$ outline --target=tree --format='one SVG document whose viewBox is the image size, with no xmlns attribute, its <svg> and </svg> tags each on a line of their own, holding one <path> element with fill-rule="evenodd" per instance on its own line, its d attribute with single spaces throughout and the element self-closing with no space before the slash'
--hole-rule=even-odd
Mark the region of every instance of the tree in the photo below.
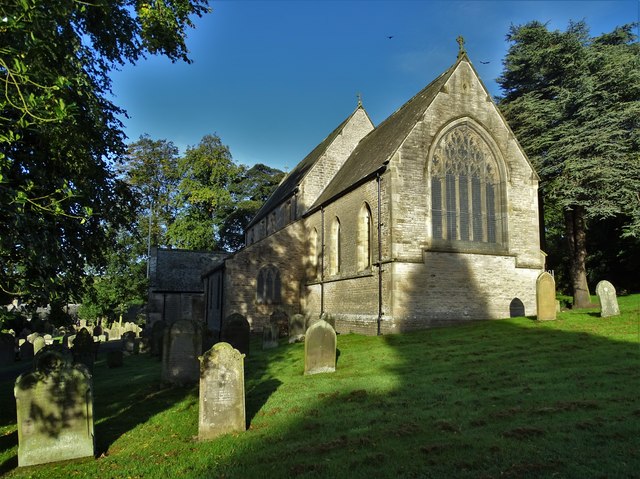
<svg viewBox="0 0 640 479">
<path fill-rule="evenodd" d="M 123 180 L 141 197 L 142 207 L 138 214 L 136 222 L 139 235 L 145 237 L 149 235 L 151 245 L 165 246 L 169 244 L 166 236 L 169 225 L 175 221 L 179 207 L 178 202 L 179 194 L 178 187 L 180 182 L 179 161 L 179 150 L 172 142 L 164 139 L 154 140 L 147 135 L 142 135 L 139 140 L 128 145 L 127 156 L 120 170 Z"/>
<path fill-rule="evenodd" d="M 115 176 L 112 165 L 123 157 L 125 150 L 124 136 L 118 115 L 125 113 L 106 97 L 110 92 L 109 72 L 116 66 L 135 61 L 149 53 L 165 55 L 173 61 L 189 61 L 185 42 L 186 29 L 193 26 L 190 15 L 202 16 L 207 10 L 206 0 L 167 0 L 147 3 L 134 0 L 103 0 L 99 2 L 32 0 L 6 0 L 0 7 L 0 187 L 0 289 L 6 297 L 15 297 L 41 304 L 72 295 L 81 289 L 86 264 L 104 264 L 104 250 L 114 238 L 112 233 L 130 222 L 135 209 L 135 203 L 125 184 Z"/>
<path fill-rule="evenodd" d="M 590 304 L 586 267 L 587 253 L 587 234 L 589 226 L 602 219 L 616 217 L 638 218 L 640 182 L 640 71 L 638 67 L 639 47 L 632 32 L 632 25 L 618 27 L 613 32 L 592 38 L 585 23 L 572 21 L 565 32 L 550 31 L 541 22 L 532 22 L 521 26 L 513 26 L 506 38 L 512 44 L 503 63 L 504 69 L 498 82 L 505 93 L 499 105 L 541 177 L 541 189 L 549 209 L 562 212 L 575 307 L 584 307 Z M 625 235 L 640 235 L 639 223 L 630 221 L 625 227 Z"/>
<path fill-rule="evenodd" d="M 244 244 L 244 232 L 246 227 L 282 180 L 285 175 L 283 171 L 261 164 L 257 164 L 250 168 L 244 167 L 236 180 L 232 183 L 230 190 L 233 206 L 220 213 L 223 218 L 218 232 L 220 245 L 224 250 L 233 252 L 239 250 Z"/>
<path fill-rule="evenodd" d="M 174 223 L 170 225 L 167 234 L 171 243 L 179 248 L 216 250 L 220 248 L 219 241 L 219 229 L 222 219 L 219 213 L 233 207 L 230 187 L 238 176 L 241 170 L 232 160 L 228 147 L 223 145 L 219 137 L 214 134 L 204 136 L 197 146 L 188 148 L 184 156 L 179 163 L 181 181 L 179 185 L 181 207 Z"/>
</svg>

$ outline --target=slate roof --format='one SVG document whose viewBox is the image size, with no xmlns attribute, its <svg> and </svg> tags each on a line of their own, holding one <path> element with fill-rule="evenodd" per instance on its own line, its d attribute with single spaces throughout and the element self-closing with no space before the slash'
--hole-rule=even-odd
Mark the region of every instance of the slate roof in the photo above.
<svg viewBox="0 0 640 479">
<path fill-rule="evenodd" d="M 263 205 L 255 216 L 245 229 L 248 229 L 258 223 L 270 213 L 275 208 L 285 200 L 293 195 L 303 179 L 320 158 L 346 125 L 359 109 L 365 109 L 359 104 L 355 111 L 350 115 L 314 149 L 287 175 L 276 189 Z"/>
<path fill-rule="evenodd" d="M 329 202 L 358 183 L 374 174 L 386 164 L 408 136 L 460 62 L 464 60 L 470 63 L 467 57 L 464 53 L 450 68 L 433 81 L 362 139 L 342 167 L 309 210 L 310 212 Z"/>
</svg>

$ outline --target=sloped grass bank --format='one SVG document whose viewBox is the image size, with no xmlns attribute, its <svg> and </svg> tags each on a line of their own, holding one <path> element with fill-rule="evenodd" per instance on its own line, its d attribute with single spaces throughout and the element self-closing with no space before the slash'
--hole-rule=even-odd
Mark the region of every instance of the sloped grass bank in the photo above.
<svg viewBox="0 0 640 479">
<path fill-rule="evenodd" d="M 337 373 L 303 377 L 303 344 L 283 344 L 276 350 L 261 351 L 256 341 L 245 365 L 248 431 L 207 442 L 197 442 L 198 401 L 197 388 L 163 388 L 159 382 L 160 364 L 150 357 L 128 357 L 124 369 L 108 370 L 102 360 L 97 365 L 94 382 L 98 458 L 17 469 L 17 440 L 12 380 L 0 383 L 0 471 L 11 477 L 198 477 L 254 478 L 269 477 L 514 477 L 637 477 L 640 466 L 640 312 L 640 295 L 621 298 L 621 317 L 599 319 L 597 310 L 560 313 L 558 321 L 542 323 L 523 318 L 469 324 L 464 326 L 378 337 L 340 335 Z"/>
</svg>

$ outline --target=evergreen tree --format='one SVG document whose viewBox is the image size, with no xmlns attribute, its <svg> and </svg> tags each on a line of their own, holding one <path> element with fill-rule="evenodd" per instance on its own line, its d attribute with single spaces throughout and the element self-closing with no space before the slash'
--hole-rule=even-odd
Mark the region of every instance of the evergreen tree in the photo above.
<svg viewBox="0 0 640 479">
<path fill-rule="evenodd" d="M 512 44 L 503 63 L 504 69 L 498 81 L 504 92 L 499 105 L 541 178 L 541 190 L 550 212 L 561 212 L 564 228 L 575 307 L 587 307 L 590 303 L 586 266 L 588 228 L 602 219 L 614 217 L 638 218 L 640 182 L 640 88 L 639 47 L 630 25 L 619 27 L 612 32 L 591 38 L 585 22 L 571 22 L 565 32 L 548 30 L 547 26 L 539 22 L 512 27 L 506 39 Z M 631 221 L 624 226 L 625 235 L 640 236 L 640 223 Z"/>
</svg>

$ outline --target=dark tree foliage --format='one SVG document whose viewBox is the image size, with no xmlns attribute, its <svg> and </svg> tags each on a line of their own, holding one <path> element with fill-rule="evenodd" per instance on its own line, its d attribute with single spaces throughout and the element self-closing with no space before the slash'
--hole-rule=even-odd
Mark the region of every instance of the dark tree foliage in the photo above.
<svg viewBox="0 0 640 479">
<path fill-rule="evenodd" d="M 165 0 L 161 2 L 142 2 L 135 0 L 103 0 L 88 2 L 76 0 L 5 0 L 0 7 L 0 198 L 0 290 L 5 298 L 15 297 L 41 304 L 73 297 L 81 290 L 86 265 L 104 265 L 104 252 L 114 238 L 110 233 L 129 223 L 135 210 L 135 202 L 126 185 L 115 176 L 112 166 L 125 154 L 124 134 L 117 116 L 124 112 L 109 100 L 111 69 L 127 62 L 134 62 L 148 53 L 166 55 L 172 60 L 188 60 L 185 39 L 186 29 L 193 26 L 189 17 L 206 13 L 206 0 Z"/>
<path fill-rule="evenodd" d="M 587 234 L 589 230 L 600 227 L 603 219 L 624 218 L 628 220 L 620 231 L 627 236 L 639 236 L 640 186 L 640 88 L 639 47 L 630 25 L 616 28 L 613 32 L 592 38 L 584 22 L 570 23 L 566 31 L 550 31 L 541 22 L 532 22 L 524 25 L 512 27 L 506 38 L 511 44 L 504 62 L 504 71 L 498 82 L 505 93 L 499 104 L 502 110 L 541 178 L 541 189 L 548 212 L 546 223 L 550 231 L 565 240 L 570 283 L 573 291 L 575 307 L 589 306 L 590 302 L 587 274 Z"/>
</svg>

